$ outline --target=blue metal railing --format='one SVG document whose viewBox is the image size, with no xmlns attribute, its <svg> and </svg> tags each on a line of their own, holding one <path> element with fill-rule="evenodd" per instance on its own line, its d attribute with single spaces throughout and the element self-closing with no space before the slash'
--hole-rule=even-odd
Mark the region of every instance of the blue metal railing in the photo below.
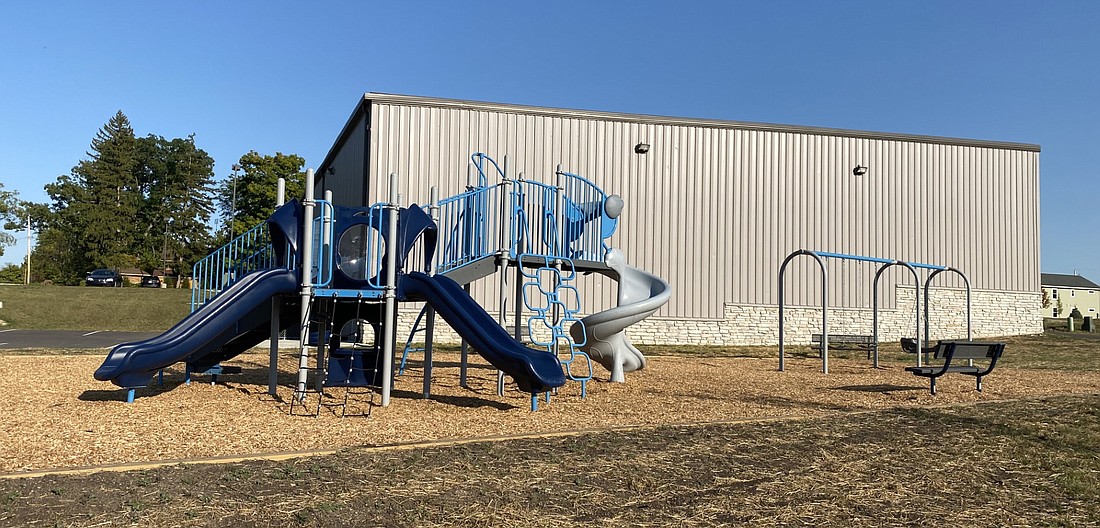
<svg viewBox="0 0 1100 528">
<path fill-rule="evenodd" d="M 500 236 L 505 224 L 501 222 L 500 184 L 491 186 L 478 187 L 439 202 L 439 212 L 438 231 L 440 239 L 438 243 L 442 249 L 436 270 L 441 273 L 455 269 L 495 253 L 500 247 Z"/>
<path fill-rule="evenodd" d="M 369 288 L 381 289 L 383 278 L 381 274 L 386 246 L 382 233 L 384 212 L 388 204 L 379 203 L 369 206 L 365 212 L 357 212 L 356 216 L 365 215 L 369 222 L 344 227 L 338 239 L 335 230 L 334 208 L 330 203 L 323 200 L 317 200 L 312 243 L 314 261 L 311 267 L 311 284 L 314 289 L 326 289 L 332 287 L 334 268 L 339 268 L 342 274 L 352 279 L 367 281 Z"/>
<path fill-rule="evenodd" d="M 275 267 L 275 256 L 271 244 L 267 223 L 263 222 L 237 237 L 194 264 L 192 272 L 192 291 L 191 310 L 194 311 L 249 272 Z"/>
<path fill-rule="evenodd" d="M 316 215 L 313 219 L 313 262 L 311 268 L 312 285 L 316 288 L 325 287 L 331 284 L 332 278 L 332 269 L 334 261 L 333 255 L 334 221 L 334 209 L 331 203 L 324 200 L 315 200 L 315 207 Z"/>
<path fill-rule="evenodd" d="M 558 170 L 557 175 L 562 176 L 561 184 L 564 197 L 564 204 L 562 233 L 563 243 L 561 256 L 581 260 L 602 260 L 609 248 L 604 244 L 605 218 L 604 208 L 607 197 L 603 191 L 592 182 L 578 175 Z"/>
<path fill-rule="evenodd" d="M 560 256 L 560 250 L 557 215 L 557 187 L 534 181 L 520 180 L 514 184 L 511 200 L 512 229 L 509 244 L 509 253 L 514 258 L 524 253 L 553 256 Z"/>
<path fill-rule="evenodd" d="M 476 170 L 478 185 L 460 194 L 440 201 L 439 231 L 441 252 L 437 269 L 441 274 L 504 250 L 513 258 L 524 253 L 571 259 L 602 261 L 608 248 L 605 241 L 614 231 L 617 221 L 608 217 L 605 211 L 607 195 L 592 182 L 578 175 L 558 170 L 556 185 L 527 180 L 508 180 L 503 169 L 484 153 L 471 154 L 472 165 Z M 503 181 L 489 186 L 487 172 L 493 168 Z"/>
<path fill-rule="evenodd" d="M 487 155 L 481 152 L 476 152 L 471 155 L 471 160 L 478 173 L 478 180 L 477 187 L 487 187 L 489 180 L 486 172 L 487 164 L 491 165 L 496 171 L 496 176 L 501 180 L 506 179 L 506 168 L 501 168 L 496 161 Z M 507 158 L 505 158 L 505 165 L 507 165 Z"/>
</svg>

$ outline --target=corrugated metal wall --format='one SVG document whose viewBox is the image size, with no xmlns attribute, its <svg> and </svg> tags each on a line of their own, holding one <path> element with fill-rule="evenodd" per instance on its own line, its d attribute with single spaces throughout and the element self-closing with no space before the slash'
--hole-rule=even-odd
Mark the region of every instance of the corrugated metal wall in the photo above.
<svg viewBox="0 0 1100 528">
<path fill-rule="evenodd" d="M 322 190 L 331 190 L 333 194 L 333 202 L 338 205 L 349 206 L 357 206 L 368 205 L 374 202 L 364 202 L 366 188 L 371 185 L 369 174 L 366 170 L 367 150 L 367 114 L 355 114 L 347 126 L 346 135 L 342 144 L 334 151 L 334 155 L 318 176 L 318 198 L 322 196 Z"/>
<path fill-rule="evenodd" d="M 788 253 L 803 248 L 955 266 L 967 273 L 976 289 L 1034 292 L 1039 289 L 1038 202 L 1038 154 L 1036 150 L 832 135 L 821 133 L 634 121 L 591 115 L 376 101 L 371 105 L 370 172 L 376 179 L 367 191 L 371 202 L 386 199 L 385 174 L 397 172 L 405 203 L 426 203 L 432 184 L 446 197 L 465 189 L 468 154 L 481 150 L 501 161 L 508 154 L 509 173 L 550 183 L 557 164 L 624 198 L 627 208 L 611 244 L 624 250 L 631 264 L 663 276 L 676 288 L 673 300 L 658 314 L 667 317 L 723 319 L 723 303 L 776 305 L 778 267 Z M 874 265 L 830 260 L 830 298 L 834 306 L 870 307 Z M 788 303 L 818 304 L 821 279 L 811 258 L 797 259 L 788 273 Z M 614 302 L 614 284 L 602 278 L 588 278 L 586 305 L 598 309 Z M 885 307 L 892 305 L 893 281 L 911 282 L 898 268 L 883 285 Z M 483 284 L 475 291 L 493 307 L 494 284 Z M 640 142 L 651 144 L 649 154 L 634 154 L 633 147 Z M 856 164 L 869 167 L 864 177 L 851 174 Z M 962 283 L 947 275 L 938 285 L 958 286 Z"/>
</svg>

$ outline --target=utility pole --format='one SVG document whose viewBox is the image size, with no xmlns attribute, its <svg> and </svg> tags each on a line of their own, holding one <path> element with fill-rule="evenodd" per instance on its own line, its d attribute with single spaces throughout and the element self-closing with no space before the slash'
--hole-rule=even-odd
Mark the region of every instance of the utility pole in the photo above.
<svg viewBox="0 0 1100 528">
<path fill-rule="evenodd" d="M 30 215 L 28 212 L 27 219 L 27 225 L 26 229 L 27 237 L 27 245 L 25 277 L 25 285 L 30 285 L 31 261 L 31 228 Z"/>
<path fill-rule="evenodd" d="M 235 233 L 234 228 L 236 212 L 237 184 L 238 172 L 242 167 L 238 164 L 232 164 L 233 176 L 230 223 L 230 235 L 229 240 L 231 241 L 235 239 Z"/>
</svg>

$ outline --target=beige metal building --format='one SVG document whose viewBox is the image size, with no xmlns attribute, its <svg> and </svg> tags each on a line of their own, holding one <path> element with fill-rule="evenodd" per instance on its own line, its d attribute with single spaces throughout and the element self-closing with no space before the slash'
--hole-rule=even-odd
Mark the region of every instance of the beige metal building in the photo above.
<svg viewBox="0 0 1100 528">
<path fill-rule="evenodd" d="M 366 93 L 318 170 L 318 188 L 332 190 L 337 205 L 363 205 L 386 200 L 386 175 L 398 173 L 404 203 L 427 203 L 430 186 L 438 186 L 441 198 L 461 192 L 466 186 L 469 154 L 480 151 L 508 164 L 508 175 L 551 183 L 556 165 L 589 179 L 609 193 L 620 194 L 627 205 L 611 245 L 624 251 L 630 263 L 666 278 L 675 289 L 671 302 L 649 320 L 631 329 L 637 343 L 772 344 L 777 342 L 778 267 L 789 253 L 804 249 L 887 258 L 956 267 L 968 276 L 973 288 L 974 336 L 1041 333 L 1039 243 L 1039 145 L 808 127 L 561 109 L 372 93 Z M 829 260 L 830 332 L 870 334 L 874 264 Z M 787 340 L 806 343 L 820 325 L 820 273 L 812 259 L 797 260 L 787 272 Z M 913 333 L 914 290 L 911 276 L 889 271 L 879 299 L 883 314 L 880 330 L 887 340 Z M 965 336 L 965 290 L 956 276 L 935 279 L 930 312 L 932 339 Z M 614 305 L 615 284 L 594 274 L 581 279 L 586 314 Z M 491 310 L 496 309 L 495 280 L 475 284 L 475 295 Z"/>
</svg>

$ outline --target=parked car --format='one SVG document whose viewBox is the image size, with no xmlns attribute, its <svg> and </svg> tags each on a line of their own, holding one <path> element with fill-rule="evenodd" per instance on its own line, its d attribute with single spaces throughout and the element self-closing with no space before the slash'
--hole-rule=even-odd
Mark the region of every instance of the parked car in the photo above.
<svg viewBox="0 0 1100 528">
<path fill-rule="evenodd" d="M 121 276 L 117 271 L 109 269 L 97 269 L 86 275 L 86 286 L 97 286 L 120 287 L 124 284 Z"/>
<path fill-rule="evenodd" d="M 151 276 L 144 276 L 141 278 L 140 285 L 141 287 L 160 288 L 161 286 L 161 281 L 159 277 L 149 275 Z"/>
</svg>

